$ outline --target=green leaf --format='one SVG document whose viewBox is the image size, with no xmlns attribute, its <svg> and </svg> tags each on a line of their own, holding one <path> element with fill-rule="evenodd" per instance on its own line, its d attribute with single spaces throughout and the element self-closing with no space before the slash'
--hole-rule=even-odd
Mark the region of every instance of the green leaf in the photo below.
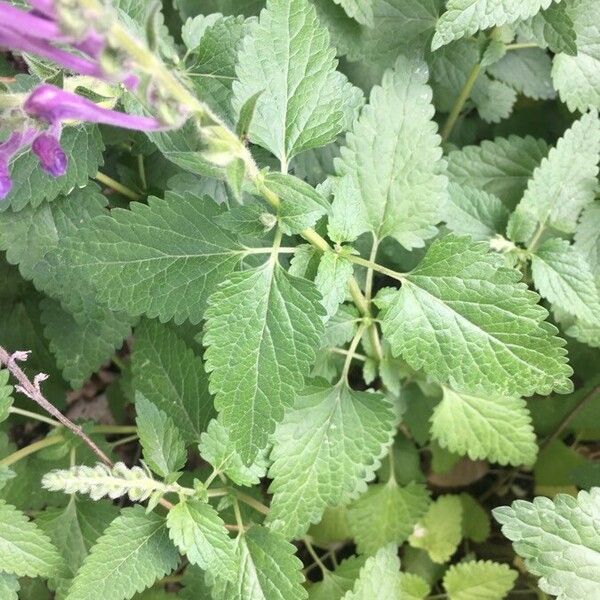
<svg viewBox="0 0 600 600">
<path fill-rule="evenodd" d="M 95 501 L 80 499 L 73 495 L 65 508 L 49 508 L 38 515 L 36 522 L 60 551 L 69 569 L 70 578 L 75 575 L 87 556 L 90 550 L 104 530 L 118 514 L 118 508 L 110 502 L 105 500 Z"/>
<path fill-rule="evenodd" d="M 520 199 L 531 176 L 548 152 L 548 148 L 545 140 L 537 140 L 532 137 L 509 136 L 508 138 L 497 138 L 493 141 L 485 140 L 479 146 L 467 146 L 457 151 L 450 152 L 448 159 L 448 171 L 451 181 L 476 188 L 498 196 L 509 209 L 513 209 Z"/>
<path fill-rule="evenodd" d="M 68 595 L 69 600 L 122 600 L 127 599 L 149 587 L 157 580 L 171 572 L 179 563 L 179 554 L 169 539 L 165 519 L 154 513 L 146 513 L 144 507 L 139 506 L 123 509 L 120 516 L 111 523 L 94 546 L 74 579 Z"/>
<path fill-rule="evenodd" d="M 446 495 L 438 497 L 429 507 L 428 511 L 416 526 L 412 534 L 409 538 L 409 543 L 414 547 L 426 550 L 433 562 L 440 563 L 446 563 L 455 552 L 462 538 L 462 521 L 463 517 L 462 504 L 458 496 Z"/>
<path fill-rule="evenodd" d="M 24 278 L 32 280 L 37 288 L 47 293 L 52 299 L 43 300 L 41 316 L 51 348 L 64 375 L 75 387 L 79 386 L 109 358 L 129 334 L 132 319 L 125 314 L 111 311 L 97 302 L 95 291 L 90 286 L 74 285 L 68 279 L 68 265 L 50 265 L 45 257 L 55 249 L 61 246 L 66 237 L 76 233 L 81 224 L 105 213 L 106 199 L 95 184 L 90 183 L 84 189 L 75 189 L 67 196 L 61 196 L 50 203 L 44 203 L 38 207 L 28 206 L 18 212 L 8 211 L 0 215 L 0 249 L 6 249 L 9 263 L 19 265 L 20 272 Z"/>
<path fill-rule="evenodd" d="M 10 208 L 14 211 L 19 211 L 28 206 L 35 208 L 41 205 L 45 201 L 53 200 L 61 194 L 67 193 L 75 187 L 83 187 L 88 183 L 88 179 L 96 174 L 99 166 L 103 164 L 102 154 L 104 150 L 104 145 L 98 128 L 94 125 L 67 127 L 61 137 L 61 146 L 69 159 L 68 169 L 65 175 L 54 179 L 40 168 L 38 158 L 31 152 L 21 153 L 11 165 L 11 178 L 13 182 L 13 188 L 7 197 L 0 205 L 0 214 Z"/>
<path fill-rule="evenodd" d="M 4 573 L 16 575 L 20 577 L 42 577 L 49 578 L 61 575 L 65 569 L 65 564 L 57 549 L 43 531 L 24 514 L 13 506 L 8 504 L 4 500 L 0 500 L 0 564 Z"/>
<path fill-rule="evenodd" d="M 372 0 L 332 0 L 337 4 L 342 6 L 347 15 L 363 25 L 371 27 L 374 25 L 374 21 Z"/>
<path fill-rule="evenodd" d="M 299 233 L 305 229 L 314 226 L 318 219 L 329 211 L 329 204 L 325 198 L 311 186 L 305 182 L 291 175 L 273 172 L 266 175 L 265 182 L 268 188 L 280 197 L 281 203 L 279 211 L 280 224 L 285 234 L 294 234 Z"/>
<path fill-rule="evenodd" d="M 197 324 L 202 318 L 207 298 L 217 284 L 234 269 L 241 256 L 241 247 L 226 233 L 215 225 L 214 218 L 223 211 L 209 198 L 199 199 L 188 193 L 181 195 L 168 192 L 166 199 L 150 198 L 148 205 L 132 202 L 129 210 L 115 209 L 108 215 L 95 218 L 81 226 L 76 235 L 65 239 L 56 257 L 59 263 L 66 265 L 73 279 L 91 281 L 97 290 L 98 296 L 114 310 L 124 310 L 134 315 L 146 314 L 150 317 L 159 317 L 163 322 L 173 318 L 178 325 L 187 319 Z"/>
<path fill-rule="evenodd" d="M 568 17 L 572 20 L 576 39 L 576 55 L 562 53 L 555 56 L 553 63 L 552 76 L 554 84 L 562 101 L 566 103 L 570 110 L 583 112 L 593 107 L 600 109 L 600 51 L 599 47 L 600 33 L 600 6 L 593 0 L 575 0 L 567 4 L 566 9 Z"/>
<path fill-rule="evenodd" d="M 574 28 L 574 24 L 569 14 L 570 5 L 565 2 L 558 4 L 552 4 L 545 10 L 543 10 L 524 22 L 519 24 L 519 30 L 523 32 L 527 38 L 533 38 L 540 47 L 544 48 L 548 47 L 553 52 L 557 54 L 562 52 L 574 56 L 577 54 L 577 48 L 576 41 L 577 35 Z"/>
<path fill-rule="evenodd" d="M 303 600 L 308 596 L 301 584 L 303 580 L 301 561 L 294 555 L 296 548 L 285 540 L 281 535 L 260 526 L 252 526 L 248 531 L 236 538 L 237 576 L 232 583 L 216 576 L 212 590 L 212 596 L 214 600 L 290 600 Z"/>
<path fill-rule="evenodd" d="M 354 586 L 353 590 L 348 592 L 343 596 L 343 600 L 372 600 L 376 598 L 380 600 L 398 600 L 401 596 L 402 589 L 401 585 L 400 562 L 397 556 L 395 546 L 391 544 L 379 549 L 375 555 L 368 558 Z"/>
<path fill-rule="evenodd" d="M 469 235 L 475 240 L 486 240 L 504 232 L 508 221 L 509 214 L 508 210 L 497 196 L 465 184 L 450 183 L 448 199 L 443 208 L 441 217 L 446 223 L 449 229 L 456 233 Z"/>
<path fill-rule="evenodd" d="M 552 62 L 548 53 L 538 48 L 528 48 L 520 50 L 508 52 L 502 59 L 489 67 L 488 71 L 494 78 L 507 84 L 517 92 L 533 99 L 553 99 L 556 94 L 552 84 L 551 75 Z"/>
<path fill-rule="evenodd" d="M 142 447 L 144 461 L 155 473 L 162 477 L 166 477 L 183 468 L 187 459 L 187 455 L 183 438 L 170 417 L 153 403 L 148 400 L 138 390 L 135 402 L 137 415 L 136 420 L 137 430 Z"/>
<path fill-rule="evenodd" d="M 393 478 L 386 483 L 370 485 L 366 493 L 361 496 L 348 510 L 348 521 L 351 532 L 361 553 L 371 554 L 384 545 L 392 543 L 396 545 L 401 544 L 407 540 L 418 520 L 426 513 L 429 503 L 429 496 L 424 484 L 411 483 L 403 487 L 398 486 Z"/>
<path fill-rule="evenodd" d="M 0 573 L 0 597 L 4 600 L 18 600 L 18 594 L 20 587 L 18 579 L 16 575 L 4 573 Z"/>
<path fill-rule="evenodd" d="M 383 331 L 395 355 L 400 354 L 415 369 L 423 369 L 438 382 L 454 381 L 455 385 L 465 389 L 475 386 L 484 386 L 487 392 L 495 391 L 513 396 L 530 395 L 536 392 L 546 394 L 552 391 L 567 392 L 573 388 L 568 378 L 573 370 L 566 364 L 564 342 L 556 336 L 556 328 L 543 320 L 548 314 L 537 302 L 538 297 L 519 282 L 521 273 L 505 267 L 503 257 L 488 252 L 488 245 L 482 242 L 472 242 L 467 238 L 448 235 L 433 243 L 419 266 L 403 278 L 401 290 L 383 290 L 375 300 L 384 311 L 381 317 Z"/>
<path fill-rule="evenodd" d="M 566 240 L 551 238 L 543 243 L 535 252 L 532 257 L 532 272 L 534 283 L 540 294 L 549 300 L 553 305 L 585 322 L 600 326 L 600 294 L 593 274 L 584 257 Z"/>
<path fill-rule="evenodd" d="M 314 7 L 305 0 L 268 0 L 266 10 L 261 13 L 259 24 L 244 40 L 237 67 L 238 81 L 233 84 L 234 95 L 233 104 L 238 111 L 250 97 L 262 90 L 249 131 L 249 140 L 273 152 L 284 166 L 296 155 L 304 150 L 325 145 L 334 140 L 348 125 L 345 113 L 348 105 L 361 104 L 362 93 L 348 83 L 344 75 L 336 71 L 335 49 L 329 47 L 329 35 L 326 28 L 319 22 Z"/>
<path fill-rule="evenodd" d="M 327 570 L 323 574 L 323 580 L 316 583 L 311 584 L 308 589 L 309 595 L 309 600 L 340 600 L 346 593 L 352 589 L 356 580 L 359 577 L 360 571 L 366 560 L 362 557 L 351 556 L 340 563 L 333 572 Z"/>
<path fill-rule="evenodd" d="M 142 321 L 136 332 L 136 342 L 132 358 L 133 381 L 135 389 L 171 418 L 186 443 L 199 442 L 201 434 L 214 414 L 212 399 L 208 391 L 208 383 L 204 371 L 202 361 L 172 329 L 155 321 Z"/>
<path fill-rule="evenodd" d="M 575 237 L 574 248 L 583 255 L 587 263 L 596 277 L 600 276 L 600 202 L 596 201 L 585 208 L 582 213 L 579 223 L 575 232 Z"/>
<path fill-rule="evenodd" d="M 45 297 L 40 304 L 42 322 L 44 326 L 44 333 L 48 339 L 50 348 L 63 375 L 77 389 L 109 359 L 121 345 L 123 341 L 131 332 L 131 318 L 126 315 L 109 311 L 92 301 L 90 308 L 75 315 L 68 311 L 57 301 Z"/>
<path fill-rule="evenodd" d="M 340 305 L 345 299 L 347 294 L 348 282 L 353 275 L 354 270 L 353 263 L 348 260 L 344 255 L 332 252 L 325 252 L 321 258 L 315 280 L 315 284 L 322 296 L 322 304 L 327 312 L 326 320 L 328 320 L 336 314 Z"/>
<path fill-rule="evenodd" d="M 502 82 L 485 78 L 481 83 L 477 82 L 473 89 L 472 98 L 477 108 L 480 117 L 485 121 L 489 123 L 498 123 L 502 120 L 510 116 L 512 110 L 517 98 L 516 92 L 510 87 Z"/>
<path fill-rule="evenodd" d="M 502 526 L 502 533 L 512 541 L 516 552 L 524 558 L 528 571 L 540 577 L 539 588 L 545 592 L 557 596 L 561 600 L 574 600 L 594 596 L 600 588 L 600 550 L 597 533 L 600 520 L 600 488 L 593 488 L 590 492 L 582 491 L 575 497 L 559 493 L 553 500 L 543 497 L 537 497 L 531 502 L 517 500 L 509 506 L 493 509 L 493 515 Z"/>
<path fill-rule="evenodd" d="M 304 380 L 315 359 L 315 353 L 323 333 L 321 317 L 324 312 L 320 304 L 320 295 L 312 282 L 290 275 L 277 263 L 270 261 L 261 266 L 231 275 L 211 297 L 205 316 L 207 320 L 204 338 L 206 369 L 210 374 L 210 391 L 215 394 L 215 405 L 234 445 L 245 463 L 249 464 L 267 444 L 268 438 L 284 415 L 284 408 L 291 405 L 298 389 L 302 389 Z"/>
<path fill-rule="evenodd" d="M 13 403 L 13 399 L 12 395 L 13 387 L 8 384 L 9 378 L 9 371 L 5 369 L 0 369 L 0 423 L 6 420 L 9 416 L 11 407 Z"/>
<path fill-rule="evenodd" d="M 476 500 L 470 495 L 462 492 L 459 496 L 462 504 L 463 514 L 467 516 L 463 521 L 462 526 L 462 531 L 464 539 L 469 539 L 477 543 L 481 543 L 488 539 L 491 532 L 490 517 L 488 511 Z"/>
<path fill-rule="evenodd" d="M 482 29 L 510 24 L 532 16 L 542 9 L 546 8 L 550 5 L 552 0 L 448 0 L 445 13 L 439 19 L 436 26 L 436 32 L 432 41 L 432 49 L 434 50 L 454 40 L 471 35 Z"/>
<path fill-rule="evenodd" d="M 385 73 L 381 87 L 377 86 L 371 91 L 370 102 L 363 110 L 360 119 L 356 121 L 352 132 L 347 135 L 347 146 L 341 149 L 342 157 L 335 162 L 339 174 L 351 176 L 364 205 L 370 230 L 380 239 L 391 235 L 408 249 L 423 246 L 425 240 L 436 233 L 435 225 L 439 219 L 439 206 L 445 202 L 447 182 L 437 128 L 433 119 L 434 109 L 431 103 L 431 90 L 427 85 L 427 66 L 421 59 L 400 57 L 394 70 Z"/>
<path fill-rule="evenodd" d="M 479 600 L 483 598 L 487 600 L 503 600 L 512 588 L 517 577 L 518 573 L 506 565 L 489 561 L 479 560 L 463 562 L 452 566 L 444 574 L 443 585 L 450 600 Z"/>
<path fill-rule="evenodd" d="M 534 464 L 537 454 L 537 443 L 526 402 L 520 398 L 481 392 L 467 393 L 444 387 L 443 400 L 435 407 L 431 422 L 432 437 L 437 440 L 441 446 L 461 455 L 468 455 L 472 460 L 485 459 L 504 465 L 509 464 L 516 466 Z"/>
<path fill-rule="evenodd" d="M 195 499 L 184 502 L 180 502 L 167 513 L 167 524 L 170 537 L 182 553 L 186 555 L 190 562 L 224 579 L 234 580 L 236 576 L 236 568 L 235 543 L 229 536 L 223 522 L 216 511 L 208 504 Z"/>
<path fill-rule="evenodd" d="M 418 575 L 411 573 L 401 573 L 401 600 L 424 600 L 430 594 L 430 586 L 423 578 Z"/>
<path fill-rule="evenodd" d="M 233 447 L 226 429 L 216 420 L 212 420 L 209 424 L 206 432 L 202 433 L 199 451 L 203 459 L 210 463 L 216 471 L 222 473 L 239 485 L 246 486 L 256 485 L 266 473 L 267 463 L 266 457 L 260 453 L 250 467 L 244 464 L 239 454 Z"/>
<path fill-rule="evenodd" d="M 355 240 L 363 233 L 370 229 L 366 205 L 363 202 L 360 191 L 354 178 L 349 174 L 339 178 L 331 179 L 333 185 L 334 199 L 331 206 L 328 224 L 328 235 L 335 242 L 339 244 Z"/>
<path fill-rule="evenodd" d="M 251 21 L 247 21 L 242 16 L 217 17 L 213 14 L 208 17 L 196 17 L 192 23 L 197 23 L 192 38 L 188 40 L 192 51 L 185 63 L 185 73 L 191 82 L 197 95 L 230 124 L 234 123 L 234 115 L 231 107 L 232 85 L 236 78 L 236 65 L 238 53 L 242 45 L 242 39 L 251 32 Z"/>
<path fill-rule="evenodd" d="M 273 481 L 268 491 L 274 494 L 268 519 L 272 527 L 290 538 L 297 537 L 305 532 L 309 525 L 319 521 L 326 507 L 346 504 L 366 489 L 365 481 L 373 478 L 380 459 L 392 441 L 396 418 L 391 403 L 382 395 L 351 390 L 343 381 L 332 387 L 322 380 L 317 380 L 297 396 L 293 408 L 289 409 L 276 429 L 271 457 L 273 463 L 268 474 Z"/>
<path fill-rule="evenodd" d="M 600 157 L 600 122 L 597 113 L 591 112 L 584 115 L 567 130 L 547 156 L 535 170 L 515 214 L 528 224 L 524 231 L 519 231 L 512 221 L 517 217 L 512 217 L 507 230 L 513 241 L 528 241 L 536 230 L 536 220 L 540 227 L 550 226 L 566 233 L 573 233 L 582 209 L 594 200 L 598 187 L 597 176 Z"/>
</svg>

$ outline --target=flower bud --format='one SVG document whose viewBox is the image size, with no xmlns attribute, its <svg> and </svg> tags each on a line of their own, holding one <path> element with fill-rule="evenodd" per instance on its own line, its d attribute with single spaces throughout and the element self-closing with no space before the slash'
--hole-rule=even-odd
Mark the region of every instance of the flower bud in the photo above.
<svg viewBox="0 0 600 600">
<path fill-rule="evenodd" d="M 42 169 L 46 172 L 54 177 L 58 177 L 64 175 L 67 169 L 68 160 L 60 145 L 58 138 L 48 133 L 43 133 L 33 141 L 32 148 L 33 153 L 38 157 Z"/>
</svg>

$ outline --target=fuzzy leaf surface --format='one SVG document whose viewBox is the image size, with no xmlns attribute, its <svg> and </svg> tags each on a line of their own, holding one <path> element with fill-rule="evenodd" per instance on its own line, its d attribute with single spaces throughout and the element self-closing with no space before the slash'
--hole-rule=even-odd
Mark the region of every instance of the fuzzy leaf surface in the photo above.
<svg viewBox="0 0 600 600">
<path fill-rule="evenodd" d="M 371 600 L 375 597 L 379 600 L 397 600 L 402 597 L 400 565 L 395 546 L 391 544 L 379 549 L 375 555 L 367 559 L 352 590 L 343 595 L 343 600 Z"/>
<path fill-rule="evenodd" d="M 377 86 L 371 91 L 370 102 L 363 110 L 341 151 L 341 158 L 336 160 L 336 167 L 340 175 L 347 174 L 352 178 L 364 205 L 369 227 L 379 240 L 391 235 L 408 249 L 424 245 L 424 240 L 435 235 L 435 226 L 439 219 L 439 207 L 446 201 L 447 183 L 437 127 L 433 119 L 434 109 L 431 103 L 432 93 L 427 83 L 428 69 L 421 59 L 400 57 L 394 69 L 386 72 L 381 86 Z"/>
<path fill-rule="evenodd" d="M 503 600 L 512 588 L 517 577 L 517 572 L 511 569 L 506 565 L 489 561 L 479 560 L 459 563 L 450 567 L 444 575 L 443 584 L 450 600 L 479 600 L 483 598 L 487 600 Z"/>
<path fill-rule="evenodd" d="M 386 448 L 392 442 L 395 420 L 392 404 L 382 395 L 351 390 L 344 382 L 332 387 L 322 380 L 317 380 L 298 395 L 293 408 L 289 409 L 276 430 L 271 458 L 273 462 L 268 475 L 273 479 L 269 491 L 274 494 L 268 521 L 272 528 L 282 532 L 287 537 L 296 537 L 304 533 L 310 524 L 318 521 L 326 507 L 345 504 L 366 489 L 365 481 L 374 478 L 374 472 Z"/>
<path fill-rule="evenodd" d="M 531 502 L 517 500 L 510 505 L 493 509 L 493 515 L 502 526 L 502 533 L 512 541 L 515 551 L 524 558 L 528 571 L 540 577 L 539 586 L 544 592 L 557 596 L 557 600 L 573 600 L 594 596 L 600 588 L 600 541 L 597 534 L 600 521 L 600 488 L 593 488 L 590 492 L 582 491 L 575 497 L 560 493 L 552 500 L 545 497 L 537 497 Z"/>
<path fill-rule="evenodd" d="M 279 265 L 268 261 L 264 265 L 231 275 L 210 298 L 204 339 L 206 368 L 210 375 L 210 391 L 215 394 L 215 406 L 220 413 L 220 419 L 245 463 L 249 464 L 267 444 L 268 438 L 283 417 L 285 407 L 290 406 L 298 390 L 303 387 L 304 380 L 315 359 L 315 353 L 323 334 L 321 316 L 325 313 L 320 303 L 320 295 L 312 282 L 290 275 Z"/>
<path fill-rule="evenodd" d="M 401 354 L 413 368 L 422 368 L 441 383 L 451 380 L 464 389 L 479 385 L 516 396 L 555 391 L 567 392 L 573 387 L 568 378 L 572 372 L 565 359 L 564 342 L 556 336 L 556 328 L 543 320 L 548 314 L 537 302 L 538 297 L 519 282 L 521 273 L 505 267 L 501 256 L 487 252 L 487 244 L 450 234 L 434 242 L 418 267 L 405 276 L 400 290 L 383 290 L 378 296 L 378 305 L 384 308 L 382 327 L 395 355 Z"/>
</svg>

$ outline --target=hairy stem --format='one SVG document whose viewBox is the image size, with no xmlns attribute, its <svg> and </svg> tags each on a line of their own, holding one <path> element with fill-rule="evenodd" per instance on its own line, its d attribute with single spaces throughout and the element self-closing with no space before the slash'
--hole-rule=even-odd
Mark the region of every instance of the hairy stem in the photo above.
<svg viewBox="0 0 600 600">
<path fill-rule="evenodd" d="M 234 488 L 230 488 L 230 490 L 235 496 L 238 499 L 259 512 L 265 515 L 269 515 L 269 507 L 257 500 L 251 496 L 239 490 Z"/>
<path fill-rule="evenodd" d="M 80 427 L 76 425 L 66 417 L 52 404 L 43 396 L 39 387 L 39 383 L 33 384 L 18 365 L 14 356 L 9 354 L 4 348 L 0 346 L 0 364 L 4 364 L 11 374 L 19 383 L 17 390 L 36 402 L 40 406 L 59 421 L 63 425 L 83 440 L 86 445 L 106 464 L 112 466 L 112 463 L 102 450 L 90 439 Z"/>
<path fill-rule="evenodd" d="M 64 437 L 61 435 L 53 435 L 28 445 L 0 460 L 0 466 L 8 467 L 18 462 L 18 461 L 43 449 L 60 443 L 64 441 Z"/>
<path fill-rule="evenodd" d="M 481 64 L 477 63 L 473 67 L 445 123 L 442 129 L 441 135 L 444 142 L 448 140 L 463 108 L 471 93 L 481 69 Z"/>
<path fill-rule="evenodd" d="M 405 275 L 392 269 L 390 269 L 372 261 L 372 260 L 363 259 L 362 257 L 354 255 L 349 255 L 345 257 L 350 261 L 365 267 L 370 270 L 379 272 L 399 281 L 402 282 L 405 280 Z"/>
<path fill-rule="evenodd" d="M 348 381 L 348 376 L 351 363 L 352 360 L 355 355 L 355 352 L 361 340 L 366 328 L 366 324 L 361 324 L 358 329 L 348 349 L 347 355 L 339 381 Z"/>
<path fill-rule="evenodd" d="M 329 572 L 329 570 L 322 561 L 314 549 L 308 537 L 305 537 L 303 540 L 307 550 L 313 559 L 316 565 L 318 565 L 324 575 Z"/>
<path fill-rule="evenodd" d="M 506 45 L 505 48 L 508 51 L 517 50 L 522 49 L 535 48 L 539 47 L 537 43 L 533 42 L 526 42 L 524 43 L 515 43 Z"/>
<path fill-rule="evenodd" d="M 143 197 L 126 186 L 115 180 L 109 176 L 99 171 L 98 171 L 94 177 L 98 181 L 104 185 L 130 199 L 135 201 L 137 200 L 141 200 Z"/>
<path fill-rule="evenodd" d="M 23 416 L 42 422 L 46 423 L 54 427 L 58 427 L 62 426 L 60 422 L 56 421 L 45 416 L 40 414 L 22 409 L 13 406 L 8 410 L 12 414 L 17 414 Z"/>
</svg>

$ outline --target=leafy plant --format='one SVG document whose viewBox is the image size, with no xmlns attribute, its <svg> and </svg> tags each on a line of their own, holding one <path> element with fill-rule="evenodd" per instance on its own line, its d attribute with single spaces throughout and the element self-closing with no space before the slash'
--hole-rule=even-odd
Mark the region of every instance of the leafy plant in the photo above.
<svg viewBox="0 0 600 600">
<path fill-rule="evenodd" d="M 595 0 L 447 0 L 213 0 L 209 2 L 120 0 L 0 0 L 0 58 L 0 594 L 0 598 L 273 600 L 497 600 L 514 597 L 578 600 L 600 596 L 600 377 L 600 207 L 598 177 L 600 154 L 600 27 Z"/>
</svg>

